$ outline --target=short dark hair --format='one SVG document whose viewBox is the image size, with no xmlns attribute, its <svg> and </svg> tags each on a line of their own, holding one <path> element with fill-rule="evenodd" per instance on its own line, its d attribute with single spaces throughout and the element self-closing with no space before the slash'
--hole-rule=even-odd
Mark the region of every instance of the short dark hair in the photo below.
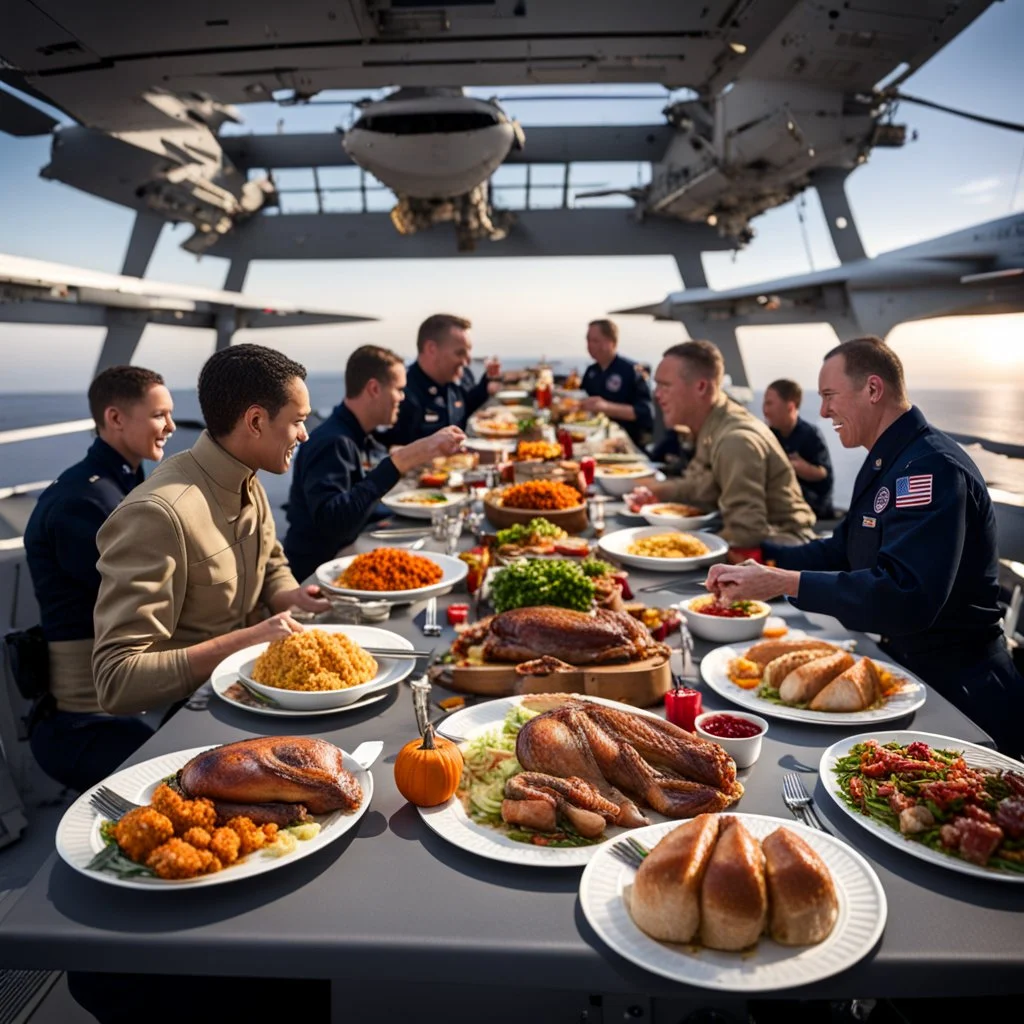
<svg viewBox="0 0 1024 1024">
<path fill-rule="evenodd" d="M 664 351 L 664 357 L 673 357 L 681 359 L 703 379 L 714 380 L 716 384 L 721 384 L 724 376 L 724 362 L 720 350 L 711 342 L 699 340 L 693 340 L 677 344 Z"/>
<path fill-rule="evenodd" d="M 588 327 L 595 327 L 607 338 L 617 344 L 619 339 L 619 331 L 616 323 L 608 319 L 597 319 L 589 322 Z"/>
<path fill-rule="evenodd" d="M 91 383 L 88 390 L 88 400 L 90 412 L 98 430 L 105 426 L 105 410 L 112 406 L 128 406 L 142 400 L 149 389 L 157 385 L 164 385 L 164 378 L 154 371 L 141 367 L 129 365 L 118 365 L 110 367 L 99 373 Z"/>
<path fill-rule="evenodd" d="M 784 402 L 793 402 L 798 409 L 802 402 L 802 396 L 803 392 L 801 386 L 795 381 L 783 378 L 776 380 L 769 384 L 766 390 L 774 390 Z"/>
<path fill-rule="evenodd" d="M 846 341 L 835 347 L 824 356 L 826 361 L 835 356 L 842 356 L 844 361 L 844 373 L 858 387 L 863 387 L 868 376 L 876 375 L 892 390 L 894 398 L 900 401 L 906 401 L 906 386 L 902 362 L 894 351 L 881 339 L 875 336 L 865 336 Z"/>
<path fill-rule="evenodd" d="M 347 362 L 345 374 L 346 397 L 351 399 L 360 395 L 370 380 L 376 380 L 383 384 L 389 383 L 393 366 L 402 364 L 401 357 L 388 349 L 373 345 L 364 345 L 354 351 Z"/>
<path fill-rule="evenodd" d="M 198 398 L 207 429 L 214 438 L 229 435 L 247 409 L 254 405 L 264 407 L 272 419 L 289 400 L 289 385 L 296 378 L 304 380 L 307 376 L 305 367 L 273 349 L 255 344 L 237 344 L 217 352 L 207 360 L 200 373 L 198 383 Z"/>
<path fill-rule="evenodd" d="M 472 325 L 470 320 L 450 314 L 435 314 L 427 318 L 420 326 L 417 335 L 417 352 L 422 353 L 427 341 L 431 340 L 438 342 L 445 340 L 447 334 L 452 328 L 469 329 Z"/>
</svg>

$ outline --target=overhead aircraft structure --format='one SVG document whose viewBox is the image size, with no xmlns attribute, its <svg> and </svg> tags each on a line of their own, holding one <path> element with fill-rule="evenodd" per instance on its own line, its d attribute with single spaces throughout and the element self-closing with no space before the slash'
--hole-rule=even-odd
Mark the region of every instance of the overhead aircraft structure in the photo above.
<svg viewBox="0 0 1024 1024">
<path fill-rule="evenodd" d="M 166 283 L 8 255 L 0 253 L 0 322 L 108 327 L 108 340 L 97 372 L 112 364 L 127 363 L 147 323 L 217 330 L 217 348 L 226 347 L 234 330 L 366 322 L 375 318 L 275 301 L 228 291 Z"/>
<path fill-rule="evenodd" d="M 448 255 L 453 234 L 463 252 L 482 239 L 513 241 L 516 211 L 497 211 L 484 183 L 500 163 L 640 162 L 651 167 L 649 181 L 624 192 L 634 201 L 633 225 L 662 221 L 709 227 L 732 247 L 751 238 L 753 218 L 827 178 L 827 215 L 849 217 L 840 181 L 878 146 L 902 146 L 906 131 L 893 120 L 896 87 L 983 12 L 993 0 L 889 0 L 885 3 L 823 3 L 818 0 L 590 0 L 583 9 L 575 0 L 462 0 L 355 0 L 342 4 L 303 0 L 281 5 L 221 0 L 215 6 L 184 0 L 169 8 L 141 6 L 128 0 L 7 0 L 0 46 L 0 82 L 19 92 L 0 96 L 0 124 L 15 135 L 54 134 L 45 176 L 165 221 L 190 223 L 195 229 L 184 248 L 234 257 L 260 232 L 246 233 L 279 198 L 271 172 L 278 168 L 317 168 L 357 163 L 397 193 L 389 227 L 407 235 L 449 218 L 456 232 L 431 229 L 431 256 Z M 664 122 L 624 130 L 606 126 L 517 129 L 498 104 L 461 95 L 461 89 L 623 84 L 652 84 L 664 88 Z M 313 135 L 245 136 L 230 128 L 246 103 L 331 103 L 321 92 L 394 88 L 399 90 L 366 107 L 350 131 Z M 339 215 L 323 215 L 318 225 L 283 224 L 276 245 L 300 235 L 310 252 L 316 241 L 341 235 Z M 334 244 L 334 258 L 361 255 L 351 239 Z M 74 123 L 62 125 L 38 109 L 36 100 L 56 108 Z M 532 225 L 517 218 L 524 238 L 534 238 Z M 568 173 L 562 206 L 569 208 Z"/>
<path fill-rule="evenodd" d="M 898 323 L 946 316 L 1024 313 L 1024 214 L 1015 214 L 924 242 L 817 272 L 720 291 L 700 287 L 672 293 L 659 303 L 615 311 L 619 314 L 642 314 L 683 323 L 691 337 L 732 340 L 739 326 L 828 322 L 840 336 L 871 334 L 883 337 Z"/>
</svg>

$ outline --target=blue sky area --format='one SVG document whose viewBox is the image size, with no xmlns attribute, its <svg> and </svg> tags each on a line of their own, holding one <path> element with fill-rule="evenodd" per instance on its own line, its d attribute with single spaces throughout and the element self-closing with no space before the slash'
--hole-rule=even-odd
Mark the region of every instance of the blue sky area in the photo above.
<svg viewBox="0 0 1024 1024">
<path fill-rule="evenodd" d="M 340 373 L 347 352 L 360 343 L 377 343 L 411 356 L 417 323 L 435 311 L 452 311 L 473 319 L 476 354 L 559 355 L 567 368 L 587 363 L 583 338 L 586 322 L 613 309 L 654 302 L 682 286 L 674 262 L 667 257 L 389 261 L 263 262 L 252 265 L 246 292 L 378 316 L 380 324 L 241 333 L 235 338 L 279 346 L 315 373 Z M 905 104 L 898 115 L 920 137 L 900 150 L 878 150 L 847 182 L 865 246 L 872 255 L 1024 209 L 1024 136 Z M 38 177 L 49 156 L 49 138 L 15 139 L 0 133 L 0 251 L 118 273 L 133 220 L 125 209 Z M 1020 121 L 1024 79 L 1019 40 L 1024 39 L 1024 1 L 1008 0 L 993 7 L 901 87 L 907 93 L 994 117 Z M 934 321 L 897 327 L 889 339 L 903 356 L 911 384 L 922 388 L 1020 386 L 1024 379 L 1024 314 Z M 804 208 L 806 242 L 796 202 L 756 219 L 757 238 L 743 252 L 705 254 L 709 284 L 721 288 L 832 266 L 837 262 L 815 192 L 808 191 Z M 85 390 L 103 335 L 97 329 L 0 325 L 0 346 L 7 355 L 0 391 Z M 837 339 L 826 325 L 794 328 L 749 328 L 740 334 L 754 387 L 786 373 L 814 389 L 821 355 Z M 503 103 L 528 130 L 531 124 L 660 123 L 662 101 L 637 99 L 621 101 Z M 189 386 L 213 345 L 212 332 L 149 327 L 134 360 L 162 372 L 173 386 Z M 147 275 L 155 279 L 220 287 L 227 264 L 218 258 L 197 259 L 179 249 L 191 228 L 165 229 Z M 260 105 L 244 107 L 243 132 L 284 132 L 329 131 L 350 119 L 347 107 L 293 108 Z M 649 362 L 685 335 L 681 326 L 622 317 L 623 353 Z M 635 185 L 645 171 L 634 165 L 574 165 L 574 180 L 583 184 Z M 520 185 L 524 168 L 501 168 L 496 184 Z M 300 187 L 307 171 L 277 177 L 281 187 Z M 325 184 L 349 184 L 341 170 L 324 173 Z M 651 93 L 657 88 L 639 86 L 596 91 Z M 522 94 L 522 89 L 473 90 L 480 95 Z M 519 197 L 513 189 L 498 196 L 514 207 Z M 374 201 L 387 210 L 390 194 L 380 194 Z M 289 200 L 291 210 L 302 210 L 302 197 Z"/>
</svg>

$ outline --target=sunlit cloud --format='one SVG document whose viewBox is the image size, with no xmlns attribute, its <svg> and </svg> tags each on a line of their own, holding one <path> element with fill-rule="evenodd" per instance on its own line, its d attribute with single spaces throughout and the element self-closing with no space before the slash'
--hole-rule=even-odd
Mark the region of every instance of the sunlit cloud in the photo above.
<svg viewBox="0 0 1024 1024">
<path fill-rule="evenodd" d="M 990 192 L 998 187 L 1002 181 L 1000 177 L 990 177 L 975 179 L 967 182 L 957 187 L 952 190 L 955 195 L 967 197 L 974 196 L 984 193 Z"/>
</svg>

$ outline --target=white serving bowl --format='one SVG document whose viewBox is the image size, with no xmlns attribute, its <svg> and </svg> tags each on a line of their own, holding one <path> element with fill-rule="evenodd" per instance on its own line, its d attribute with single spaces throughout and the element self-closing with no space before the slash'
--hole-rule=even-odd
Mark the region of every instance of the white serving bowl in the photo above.
<svg viewBox="0 0 1024 1024">
<path fill-rule="evenodd" d="M 626 467 L 611 465 L 597 465 L 595 469 L 595 479 L 607 493 L 614 496 L 621 497 L 640 486 L 654 482 L 657 477 L 657 470 L 650 466 L 640 466 L 635 470 L 628 472 L 621 471 Z"/>
<path fill-rule="evenodd" d="M 641 511 L 644 518 L 650 525 L 684 530 L 699 529 L 709 525 L 719 514 L 715 512 L 693 516 L 685 516 L 669 511 L 660 511 L 670 508 L 674 503 L 661 503 L 644 506 Z"/>
<path fill-rule="evenodd" d="M 494 397 L 500 403 L 507 406 L 522 406 L 527 402 L 529 395 L 527 391 L 523 390 L 503 390 L 497 392 Z"/>
<path fill-rule="evenodd" d="M 359 701 L 374 691 L 392 686 L 410 674 L 415 666 L 414 659 L 391 659 L 377 656 L 378 671 L 372 679 L 364 683 L 343 689 L 322 691 L 300 691 L 271 686 L 253 680 L 251 674 L 257 659 L 270 644 L 265 643 L 251 647 L 251 655 L 239 665 L 238 673 L 246 685 L 274 702 L 282 708 L 295 711 L 314 711 L 337 708 Z M 409 640 L 391 631 L 369 626 L 329 624 L 315 627 L 325 631 L 345 635 L 360 645 L 389 649 L 412 650 L 413 646 Z"/>
<path fill-rule="evenodd" d="M 690 630 L 696 637 L 722 644 L 728 644 L 755 639 L 762 634 L 767 619 L 771 612 L 770 606 L 766 603 L 758 601 L 760 608 L 756 614 L 741 618 L 729 618 L 704 614 L 689 606 L 706 600 L 710 595 L 704 594 L 679 603 L 678 607 Z"/>
<path fill-rule="evenodd" d="M 759 716 L 748 712 L 731 709 L 727 711 L 713 711 L 703 713 L 695 717 L 695 731 L 699 737 L 719 744 L 735 762 L 737 769 L 744 769 L 753 765 L 760 755 L 763 737 L 768 732 L 768 722 Z M 709 719 L 719 715 L 725 715 L 747 721 L 759 727 L 761 731 L 756 736 L 732 738 L 717 736 L 703 729 L 703 723 Z"/>
<path fill-rule="evenodd" d="M 439 565 L 443 571 L 442 579 L 435 584 L 409 590 L 385 592 L 356 590 L 337 586 L 334 581 L 351 563 L 356 556 L 352 555 L 331 560 L 318 567 L 315 573 L 317 583 L 329 593 L 354 597 L 367 601 L 386 601 L 393 605 L 413 602 L 435 596 L 441 596 L 448 593 L 467 576 L 468 565 L 459 558 L 440 554 L 430 551 L 419 551 L 414 553 Z"/>
<path fill-rule="evenodd" d="M 676 532 L 662 527 L 643 526 L 613 531 L 604 535 L 599 541 L 599 550 L 619 562 L 630 567 L 658 572 L 685 572 L 721 560 L 728 552 L 728 542 L 720 536 L 700 531 L 691 531 L 691 535 L 701 541 L 708 549 L 705 554 L 679 558 L 664 558 L 630 553 L 629 549 L 637 541 L 651 537 Z"/>
</svg>

